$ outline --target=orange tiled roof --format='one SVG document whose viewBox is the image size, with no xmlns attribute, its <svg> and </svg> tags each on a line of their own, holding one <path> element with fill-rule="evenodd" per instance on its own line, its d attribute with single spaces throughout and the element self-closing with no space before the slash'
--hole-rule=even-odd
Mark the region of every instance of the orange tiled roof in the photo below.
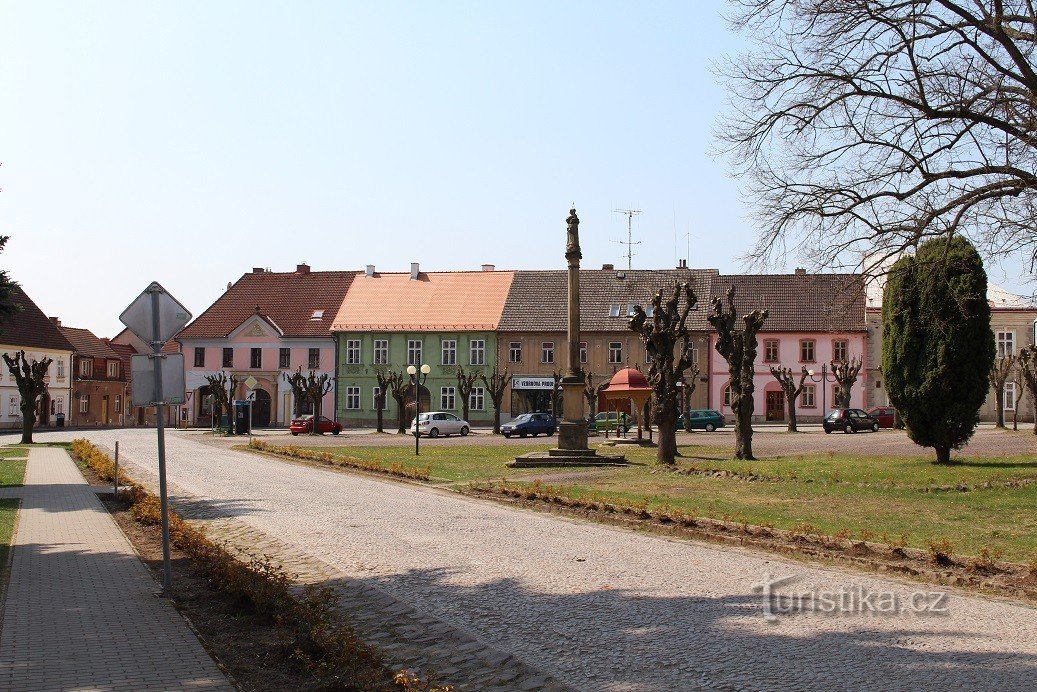
<svg viewBox="0 0 1037 692">
<path fill-rule="evenodd" d="M 496 330 L 514 275 L 514 271 L 471 271 L 467 272 L 421 272 L 418 279 L 411 279 L 409 273 L 376 273 L 372 276 L 359 275 L 351 284 L 332 324 L 332 331 L 423 331 Z"/>
</svg>

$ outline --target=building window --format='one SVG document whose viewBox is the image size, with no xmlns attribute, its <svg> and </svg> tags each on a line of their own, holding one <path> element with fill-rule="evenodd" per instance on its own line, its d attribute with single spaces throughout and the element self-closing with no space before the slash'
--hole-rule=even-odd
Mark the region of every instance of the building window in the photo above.
<svg viewBox="0 0 1037 692">
<path fill-rule="evenodd" d="M 848 340 L 833 340 L 833 360 L 836 362 L 844 363 L 848 362 Z"/>
<path fill-rule="evenodd" d="M 386 410 L 386 402 L 384 399 L 379 402 L 380 392 L 380 387 L 374 386 L 372 393 L 372 406 L 373 410 Z"/>
<path fill-rule="evenodd" d="M 317 370 L 320 366 L 320 348 L 308 348 L 308 368 L 312 370 Z"/>
<path fill-rule="evenodd" d="M 483 387 L 473 387 L 470 393 L 469 409 L 475 411 L 481 411 L 485 410 L 485 391 Z"/>
<path fill-rule="evenodd" d="M 609 342 L 609 349 L 608 362 L 611 364 L 618 364 L 623 362 L 622 343 L 620 342 Z"/>
<path fill-rule="evenodd" d="M 830 405 L 834 407 L 838 401 L 839 385 L 832 385 L 830 403 Z"/>
<path fill-rule="evenodd" d="M 56 397 L 56 403 L 55 412 L 58 414 L 64 414 L 64 408 L 63 397 Z"/>
<path fill-rule="evenodd" d="M 279 348 L 279 369 L 286 369 L 290 368 L 290 348 Z"/>
<path fill-rule="evenodd" d="M 360 392 L 361 390 L 359 386 L 350 386 L 346 388 L 346 408 L 350 410 L 356 410 L 360 409 Z"/>
<path fill-rule="evenodd" d="M 522 360 L 522 351 L 521 342 L 510 342 L 509 347 L 509 362 L 514 363 L 520 363 Z"/>
<path fill-rule="evenodd" d="M 115 395 L 115 413 L 122 413 L 122 395 Z"/>
<path fill-rule="evenodd" d="M 118 378 L 120 371 L 120 365 L 119 361 L 107 361 L 107 374 L 109 378 Z"/>
<path fill-rule="evenodd" d="M 723 391 L 723 406 L 730 408 L 732 405 L 732 393 L 731 386 L 727 385 Z"/>
<path fill-rule="evenodd" d="M 361 344 L 360 340 L 346 340 L 346 364 L 351 365 L 357 365 L 361 364 Z"/>
<path fill-rule="evenodd" d="M 999 357 L 1004 356 L 1014 355 L 1014 332 L 997 332 L 997 354 Z"/>
<path fill-rule="evenodd" d="M 19 411 L 18 400 L 14 395 L 9 398 L 9 407 L 8 416 L 15 417 L 19 415 Z"/>
<path fill-rule="evenodd" d="M 1004 391 L 1004 410 L 1009 411 L 1015 411 L 1016 393 L 1016 381 L 1005 382 Z"/>
<path fill-rule="evenodd" d="M 773 339 L 768 339 L 764 341 L 764 362 L 774 363 L 778 362 L 780 358 L 779 353 L 779 340 Z"/>
<path fill-rule="evenodd" d="M 814 385 L 806 384 L 803 388 L 801 396 L 801 406 L 805 408 L 812 408 L 816 407 L 815 398 L 815 394 L 816 390 Z"/>
<path fill-rule="evenodd" d="M 421 365 L 422 359 L 422 340 L 408 340 L 407 365 Z"/>
<path fill-rule="evenodd" d="M 375 365 L 387 365 L 389 361 L 388 356 L 388 340 L 374 340 L 373 359 Z"/>
<path fill-rule="evenodd" d="M 262 368 L 262 348 L 250 348 L 250 367 L 255 369 Z"/>
<path fill-rule="evenodd" d="M 546 364 L 551 364 L 555 362 L 554 355 L 554 342 L 543 342 L 541 350 L 541 363 Z"/>
<path fill-rule="evenodd" d="M 619 317 L 620 313 L 620 306 L 616 304 L 610 305 L 609 316 L 612 317 Z"/>
<path fill-rule="evenodd" d="M 194 367 L 204 367 L 205 363 L 205 347 L 194 347 Z"/>
<path fill-rule="evenodd" d="M 689 351 L 690 363 L 694 364 L 698 364 L 699 355 L 697 345 L 692 342 L 689 346 Z"/>
<path fill-rule="evenodd" d="M 441 408 L 444 410 L 453 410 L 455 407 L 455 387 L 441 387 Z"/>
<path fill-rule="evenodd" d="M 480 340 L 472 340 L 470 343 L 470 364 L 474 366 L 480 366 L 485 364 L 485 340 L 478 339 Z"/>
<path fill-rule="evenodd" d="M 81 414 L 85 414 L 89 413 L 89 395 L 85 394 L 81 395 L 80 402 L 79 411 Z"/>
<path fill-rule="evenodd" d="M 579 358 L 581 364 L 587 364 L 588 360 L 588 346 L 587 342 L 580 342 L 579 349 Z"/>
<path fill-rule="evenodd" d="M 815 362 L 815 340 L 800 340 L 800 362 Z"/>
<path fill-rule="evenodd" d="M 233 367 L 233 348 L 225 347 L 222 350 L 222 367 L 227 368 Z"/>
<path fill-rule="evenodd" d="M 56 359 L 56 376 L 59 378 L 63 378 L 65 375 L 65 365 L 63 359 Z"/>
<path fill-rule="evenodd" d="M 80 377 L 90 377 L 92 374 L 92 366 L 93 364 L 91 359 L 81 359 L 80 362 Z"/>
<path fill-rule="evenodd" d="M 456 356 L 457 344 L 456 340 L 443 340 L 441 343 L 441 364 L 449 366 L 456 365 Z"/>
</svg>

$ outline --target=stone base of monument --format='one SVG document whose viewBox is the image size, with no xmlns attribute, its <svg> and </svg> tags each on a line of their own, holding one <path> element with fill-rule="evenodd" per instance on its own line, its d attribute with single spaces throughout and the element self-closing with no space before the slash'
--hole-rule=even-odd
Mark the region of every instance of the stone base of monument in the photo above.
<svg viewBox="0 0 1037 692">
<path fill-rule="evenodd" d="M 639 439 L 635 437 L 629 438 L 611 438 L 600 443 L 601 446 L 614 446 L 618 447 L 625 446 L 658 447 L 657 443 L 646 438 Z"/>
<path fill-rule="evenodd" d="M 611 466 L 624 465 L 628 463 L 624 455 L 615 453 L 602 453 L 592 449 L 578 450 L 554 448 L 544 451 L 527 453 L 518 457 L 506 466 L 514 468 L 537 467 L 566 467 L 589 466 Z"/>
</svg>

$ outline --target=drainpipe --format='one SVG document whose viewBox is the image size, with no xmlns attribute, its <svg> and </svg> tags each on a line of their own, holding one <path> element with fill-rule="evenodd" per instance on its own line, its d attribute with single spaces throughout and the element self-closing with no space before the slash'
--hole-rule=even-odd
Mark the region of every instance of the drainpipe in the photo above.
<svg viewBox="0 0 1037 692">
<path fill-rule="evenodd" d="M 340 391 L 339 382 L 339 352 L 340 340 L 337 332 L 332 334 L 334 349 L 333 372 L 334 394 L 334 420 L 338 420 L 339 412 Z M 361 397 L 364 395 L 361 391 Z"/>
</svg>

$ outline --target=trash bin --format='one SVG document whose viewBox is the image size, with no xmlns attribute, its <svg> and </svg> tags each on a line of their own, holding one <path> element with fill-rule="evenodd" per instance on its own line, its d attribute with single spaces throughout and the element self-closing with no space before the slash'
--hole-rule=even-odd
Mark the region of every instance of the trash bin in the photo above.
<svg viewBox="0 0 1037 692">
<path fill-rule="evenodd" d="M 250 434 L 250 401 L 234 401 L 234 433 L 238 435 Z"/>
<path fill-rule="evenodd" d="M 65 423 L 65 417 L 64 413 L 57 413 L 55 420 L 56 427 L 63 428 Z"/>
</svg>

